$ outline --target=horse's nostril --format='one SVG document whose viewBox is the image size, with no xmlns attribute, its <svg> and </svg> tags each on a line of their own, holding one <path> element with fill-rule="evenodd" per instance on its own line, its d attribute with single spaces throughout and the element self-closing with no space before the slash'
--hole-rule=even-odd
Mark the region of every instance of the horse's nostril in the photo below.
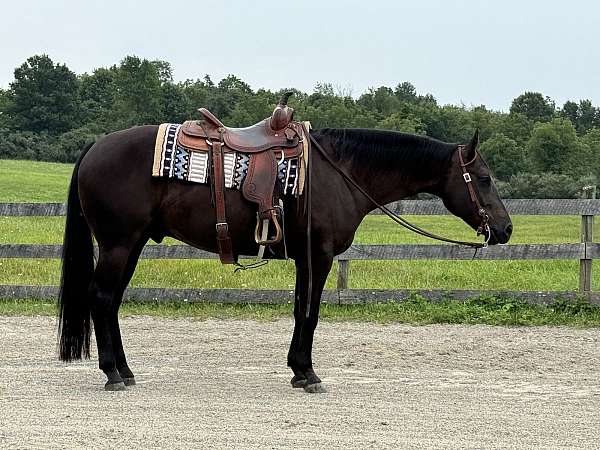
<svg viewBox="0 0 600 450">
<path fill-rule="evenodd" d="M 513 228 L 512 224 L 508 224 L 505 229 L 505 233 L 510 236 L 512 234 Z"/>
</svg>

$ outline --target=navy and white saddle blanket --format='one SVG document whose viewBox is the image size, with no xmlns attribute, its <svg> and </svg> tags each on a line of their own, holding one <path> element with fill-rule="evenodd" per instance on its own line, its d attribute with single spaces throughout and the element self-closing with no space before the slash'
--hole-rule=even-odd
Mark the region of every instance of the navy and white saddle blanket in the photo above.
<svg viewBox="0 0 600 450">
<path fill-rule="evenodd" d="M 209 166 L 209 152 L 183 147 L 178 139 L 182 124 L 163 123 L 159 127 L 155 143 L 152 177 L 158 177 L 171 178 L 188 182 L 206 184 L 208 180 Z M 288 159 L 284 158 L 278 161 L 278 178 L 281 186 L 283 195 L 301 195 L 304 187 L 305 171 L 306 164 L 302 156 Z M 229 152 L 224 154 L 224 164 L 225 184 L 226 188 L 241 189 L 247 174 L 249 158 L 247 154 L 236 152 Z"/>
</svg>

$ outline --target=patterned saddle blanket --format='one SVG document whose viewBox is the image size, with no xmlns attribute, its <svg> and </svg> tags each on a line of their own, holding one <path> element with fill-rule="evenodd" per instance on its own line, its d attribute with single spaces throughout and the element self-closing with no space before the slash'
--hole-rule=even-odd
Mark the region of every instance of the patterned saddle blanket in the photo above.
<svg viewBox="0 0 600 450">
<path fill-rule="evenodd" d="M 152 176 L 157 177 L 171 178 L 188 182 L 205 184 L 209 182 L 209 152 L 185 147 L 179 138 L 182 124 L 165 123 L 160 125 L 156 137 L 154 153 Z M 278 162 L 278 178 L 281 195 L 288 195 L 299 196 L 304 192 L 306 159 L 309 151 L 304 151 L 302 156 L 286 158 L 283 152 Z M 228 152 L 223 155 L 224 164 L 225 188 L 241 190 L 248 171 L 249 155 L 241 152 Z"/>
</svg>

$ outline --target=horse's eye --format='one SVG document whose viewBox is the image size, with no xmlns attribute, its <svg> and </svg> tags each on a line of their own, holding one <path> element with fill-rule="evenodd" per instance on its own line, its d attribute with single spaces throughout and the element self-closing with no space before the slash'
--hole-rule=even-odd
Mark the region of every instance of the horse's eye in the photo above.
<svg viewBox="0 0 600 450">
<path fill-rule="evenodd" d="M 491 178 L 488 176 L 482 176 L 478 178 L 481 183 L 486 184 L 490 184 L 491 182 Z"/>
</svg>

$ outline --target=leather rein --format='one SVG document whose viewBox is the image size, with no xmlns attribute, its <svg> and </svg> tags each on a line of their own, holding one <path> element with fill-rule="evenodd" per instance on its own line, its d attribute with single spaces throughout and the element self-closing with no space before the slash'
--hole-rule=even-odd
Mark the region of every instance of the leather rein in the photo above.
<svg viewBox="0 0 600 450">
<path fill-rule="evenodd" d="M 411 223 L 385 206 L 380 204 L 343 170 L 334 161 L 312 135 L 310 135 L 310 141 L 316 147 L 319 152 L 342 177 L 351 184 L 365 196 L 370 202 L 398 224 L 407 229 L 415 233 L 435 240 L 462 245 L 477 249 L 486 248 L 491 237 L 491 231 L 489 225 L 489 215 L 485 209 L 481 204 L 472 183 L 472 179 L 467 167 L 475 161 L 478 156 L 477 152 L 472 160 L 465 163 L 461 154 L 466 145 L 458 145 L 459 160 L 463 176 L 471 201 L 477 210 L 477 214 L 481 217 L 481 222 L 477 230 L 477 235 L 486 234 L 486 241 L 482 243 L 456 240 L 437 235 L 421 228 Z"/>
</svg>

